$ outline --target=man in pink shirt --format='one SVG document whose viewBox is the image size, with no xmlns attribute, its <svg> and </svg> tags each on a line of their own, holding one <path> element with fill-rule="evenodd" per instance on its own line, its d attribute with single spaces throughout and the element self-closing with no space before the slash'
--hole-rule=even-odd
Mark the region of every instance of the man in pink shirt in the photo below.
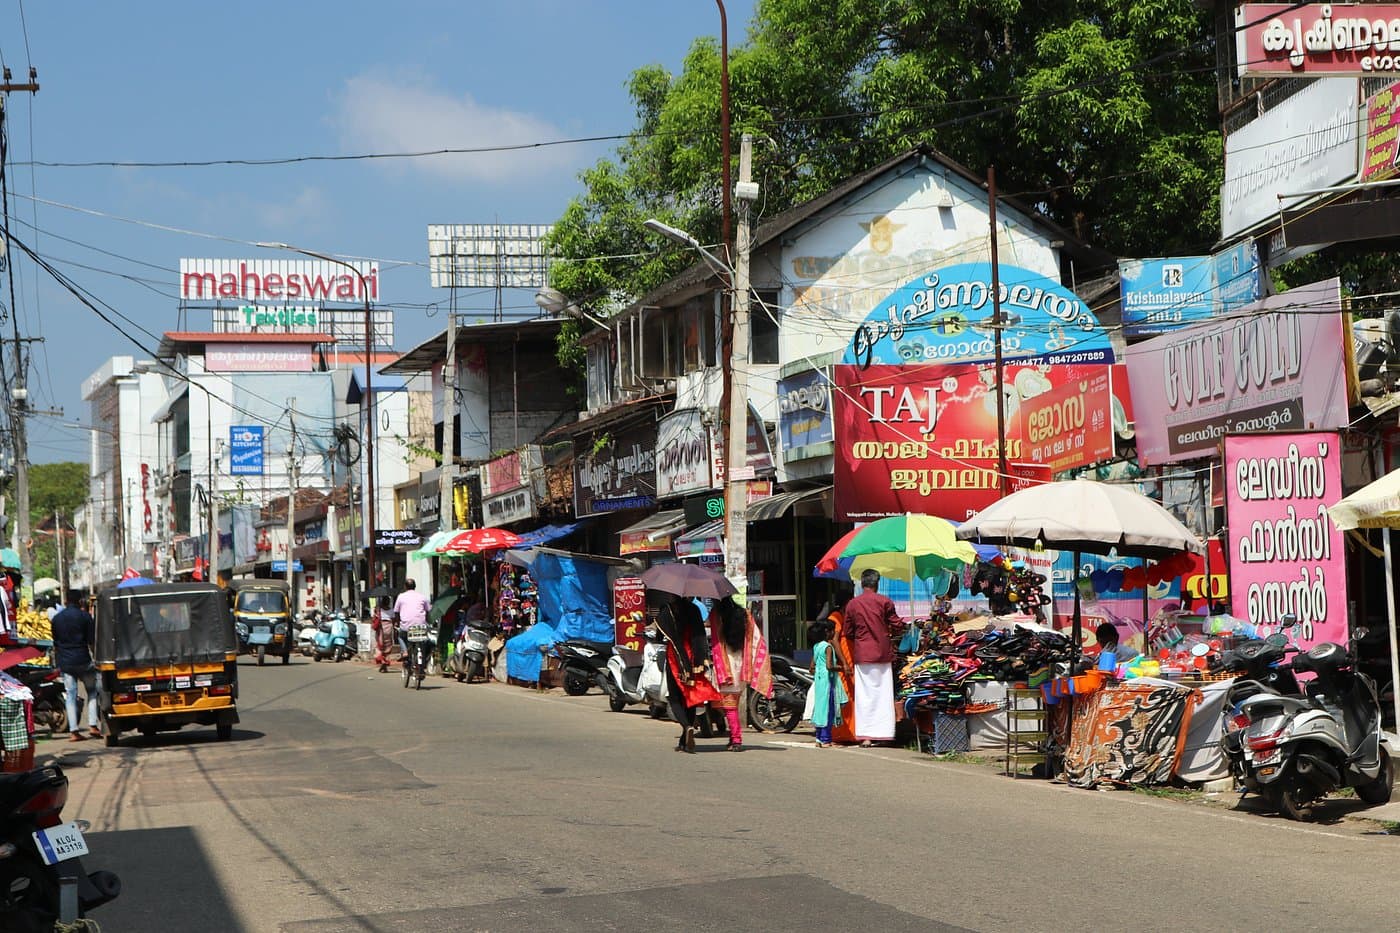
<svg viewBox="0 0 1400 933">
<path fill-rule="evenodd" d="M 426 596 L 416 590 L 416 582 L 410 578 L 405 581 L 405 590 L 397 597 L 392 612 L 399 622 L 400 642 L 407 655 L 407 645 L 403 635 L 403 628 L 413 626 L 427 626 L 430 603 Z"/>
</svg>

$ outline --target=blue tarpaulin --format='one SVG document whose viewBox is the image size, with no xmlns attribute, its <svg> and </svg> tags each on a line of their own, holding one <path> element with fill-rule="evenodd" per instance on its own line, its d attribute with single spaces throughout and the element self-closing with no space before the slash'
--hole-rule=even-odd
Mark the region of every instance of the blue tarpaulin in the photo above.
<svg viewBox="0 0 1400 933">
<path fill-rule="evenodd" d="M 521 549 L 537 547 L 559 539 L 571 534 L 581 526 L 581 521 L 562 525 L 554 524 L 547 525 L 521 536 L 521 542 L 516 546 Z"/>
<path fill-rule="evenodd" d="M 529 570 L 538 587 L 540 619 L 552 626 L 561 640 L 584 639 L 611 644 L 616 636 L 611 611 L 611 597 L 606 564 L 552 552 L 537 552 Z"/>
<path fill-rule="evenodd" d="M 539 681 L 542 662 L 540 647 L 552 645 L 559 637 L 548 624 L 538 623 L 508 640 L 506 644 L 508 676 L 523 681 L 534 683 Z"/>
</svg>

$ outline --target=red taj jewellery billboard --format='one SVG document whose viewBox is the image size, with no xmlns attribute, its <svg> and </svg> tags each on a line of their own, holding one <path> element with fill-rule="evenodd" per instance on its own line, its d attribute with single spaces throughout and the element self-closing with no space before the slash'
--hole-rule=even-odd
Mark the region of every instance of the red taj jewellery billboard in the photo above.
<svg viewBox="0 0 1400 933">
<path fill-rule="evenodd" d="M 1235 12 L 1237 66 L 1240 75 L 1262 77 L 1360 76 L 1365 77 L 1400 73 L 1400 4 L 1377 3 L 1355 4 L 1299 3 L 1242 4 Z"/>
<path fill-rule="evenodd" d="M 1000 499 L 994 365 L 957 363 L 937 365 L 837 365 L 832 407 L 836 432 L 835 477 L 835 518 L 839 521 L 864 521 L 911 511 L 962 520 Z M 1107 367 L 1024 363 L 1004 366 L 1007 448 L 1010 473 L 1024 480 L 1049 482 L 1053 471 L 1107 459 L 1113 447 Z"/>
</svg>

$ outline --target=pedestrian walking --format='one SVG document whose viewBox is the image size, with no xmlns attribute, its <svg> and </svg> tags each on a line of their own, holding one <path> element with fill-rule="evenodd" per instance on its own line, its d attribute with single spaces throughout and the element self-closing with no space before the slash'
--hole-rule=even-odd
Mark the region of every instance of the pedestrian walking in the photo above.
<svg viewBox="0 0 1400 933">
<path fill-rule="evenodd" d="M 829 621 L 816 621 L 810 626 L 809 633 L 813 648 L 811 671 L 813 675 L 811 711 L 809 717 L 815 728 L 817 747 L 832 747 L 833 728 L 843 721 L 842 706 L 849 700 L 842 678 L 849 673 L 834 641 L 834 626 Z"/>
<path fill-rule="evenodd" d="M 95 639 L 95 625 L 92 616 L 80 606 L 78 593 L 70 592 L 67 597 L 67 606 L 55 615 L 51 623 L 55 661 L 64 681 L 68 727 L 71 733 L 70 742 L 81 741 L 87 737 L 101 737 L 101 732 L 98 726 L 97 673 L 91 650 Z M 85 691 L 88 731 L 85 735 L 80 726 L 79 711 L 79 685 Z"/>
<path fill-rule="evenodd" d="M 668 642 L 666 673 L 669 705 L 672 717 L 682 728 L 676 750 L 694 754 L 695 713 L 694 709 L 707 703 L 719 703 L 723 698 L 709 679 L 708 672 L 711 665 L 711 651 L 699 610 L 689 598 L 672 597 L 657 609 L 656 625 Z"/>
<path fill-rule="evenodd" d="M 862 592 L 850 600 L 845 609 L 845 637 L 849 641 L 854 665 L 856 738 L 862 747 L 893 741 L 895 727 L 893 653 L 891 634 L 902 626 L 892 601 L 877 591 L 880 578 L 879 572 L 869 568 L 861 574 Z"/>
<path fill-rule="evenodd" d="M 718 600 L 709 614 L 711 654 L 715 674 L 714 683 L 721 696 L 719 704 L 725 715 L 730 737 L 728 747 L 730 751 L 742 751 L 742 712 L 746 707 L 747 689 L 755 689 L 765 696 L 772 695 L 771 665 L 766 643 L 751 615 L 731 599 Z"/>
</svg>

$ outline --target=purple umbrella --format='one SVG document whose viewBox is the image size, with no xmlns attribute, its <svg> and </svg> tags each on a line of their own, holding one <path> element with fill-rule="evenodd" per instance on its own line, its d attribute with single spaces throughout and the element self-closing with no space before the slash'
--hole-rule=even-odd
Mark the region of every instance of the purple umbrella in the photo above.
<svg viewBox="0 0 1400 933">
<path fill-rule="evenodd" d="M 685 597 L 719 599 L 728 598 L 737 592 L 736 588 L 721 574 L 700 566 L 682 563 L 669 563 L 653 567 L 641 574 L 641 579 L 648 589 L 654 589 Z"/>
</svg>

